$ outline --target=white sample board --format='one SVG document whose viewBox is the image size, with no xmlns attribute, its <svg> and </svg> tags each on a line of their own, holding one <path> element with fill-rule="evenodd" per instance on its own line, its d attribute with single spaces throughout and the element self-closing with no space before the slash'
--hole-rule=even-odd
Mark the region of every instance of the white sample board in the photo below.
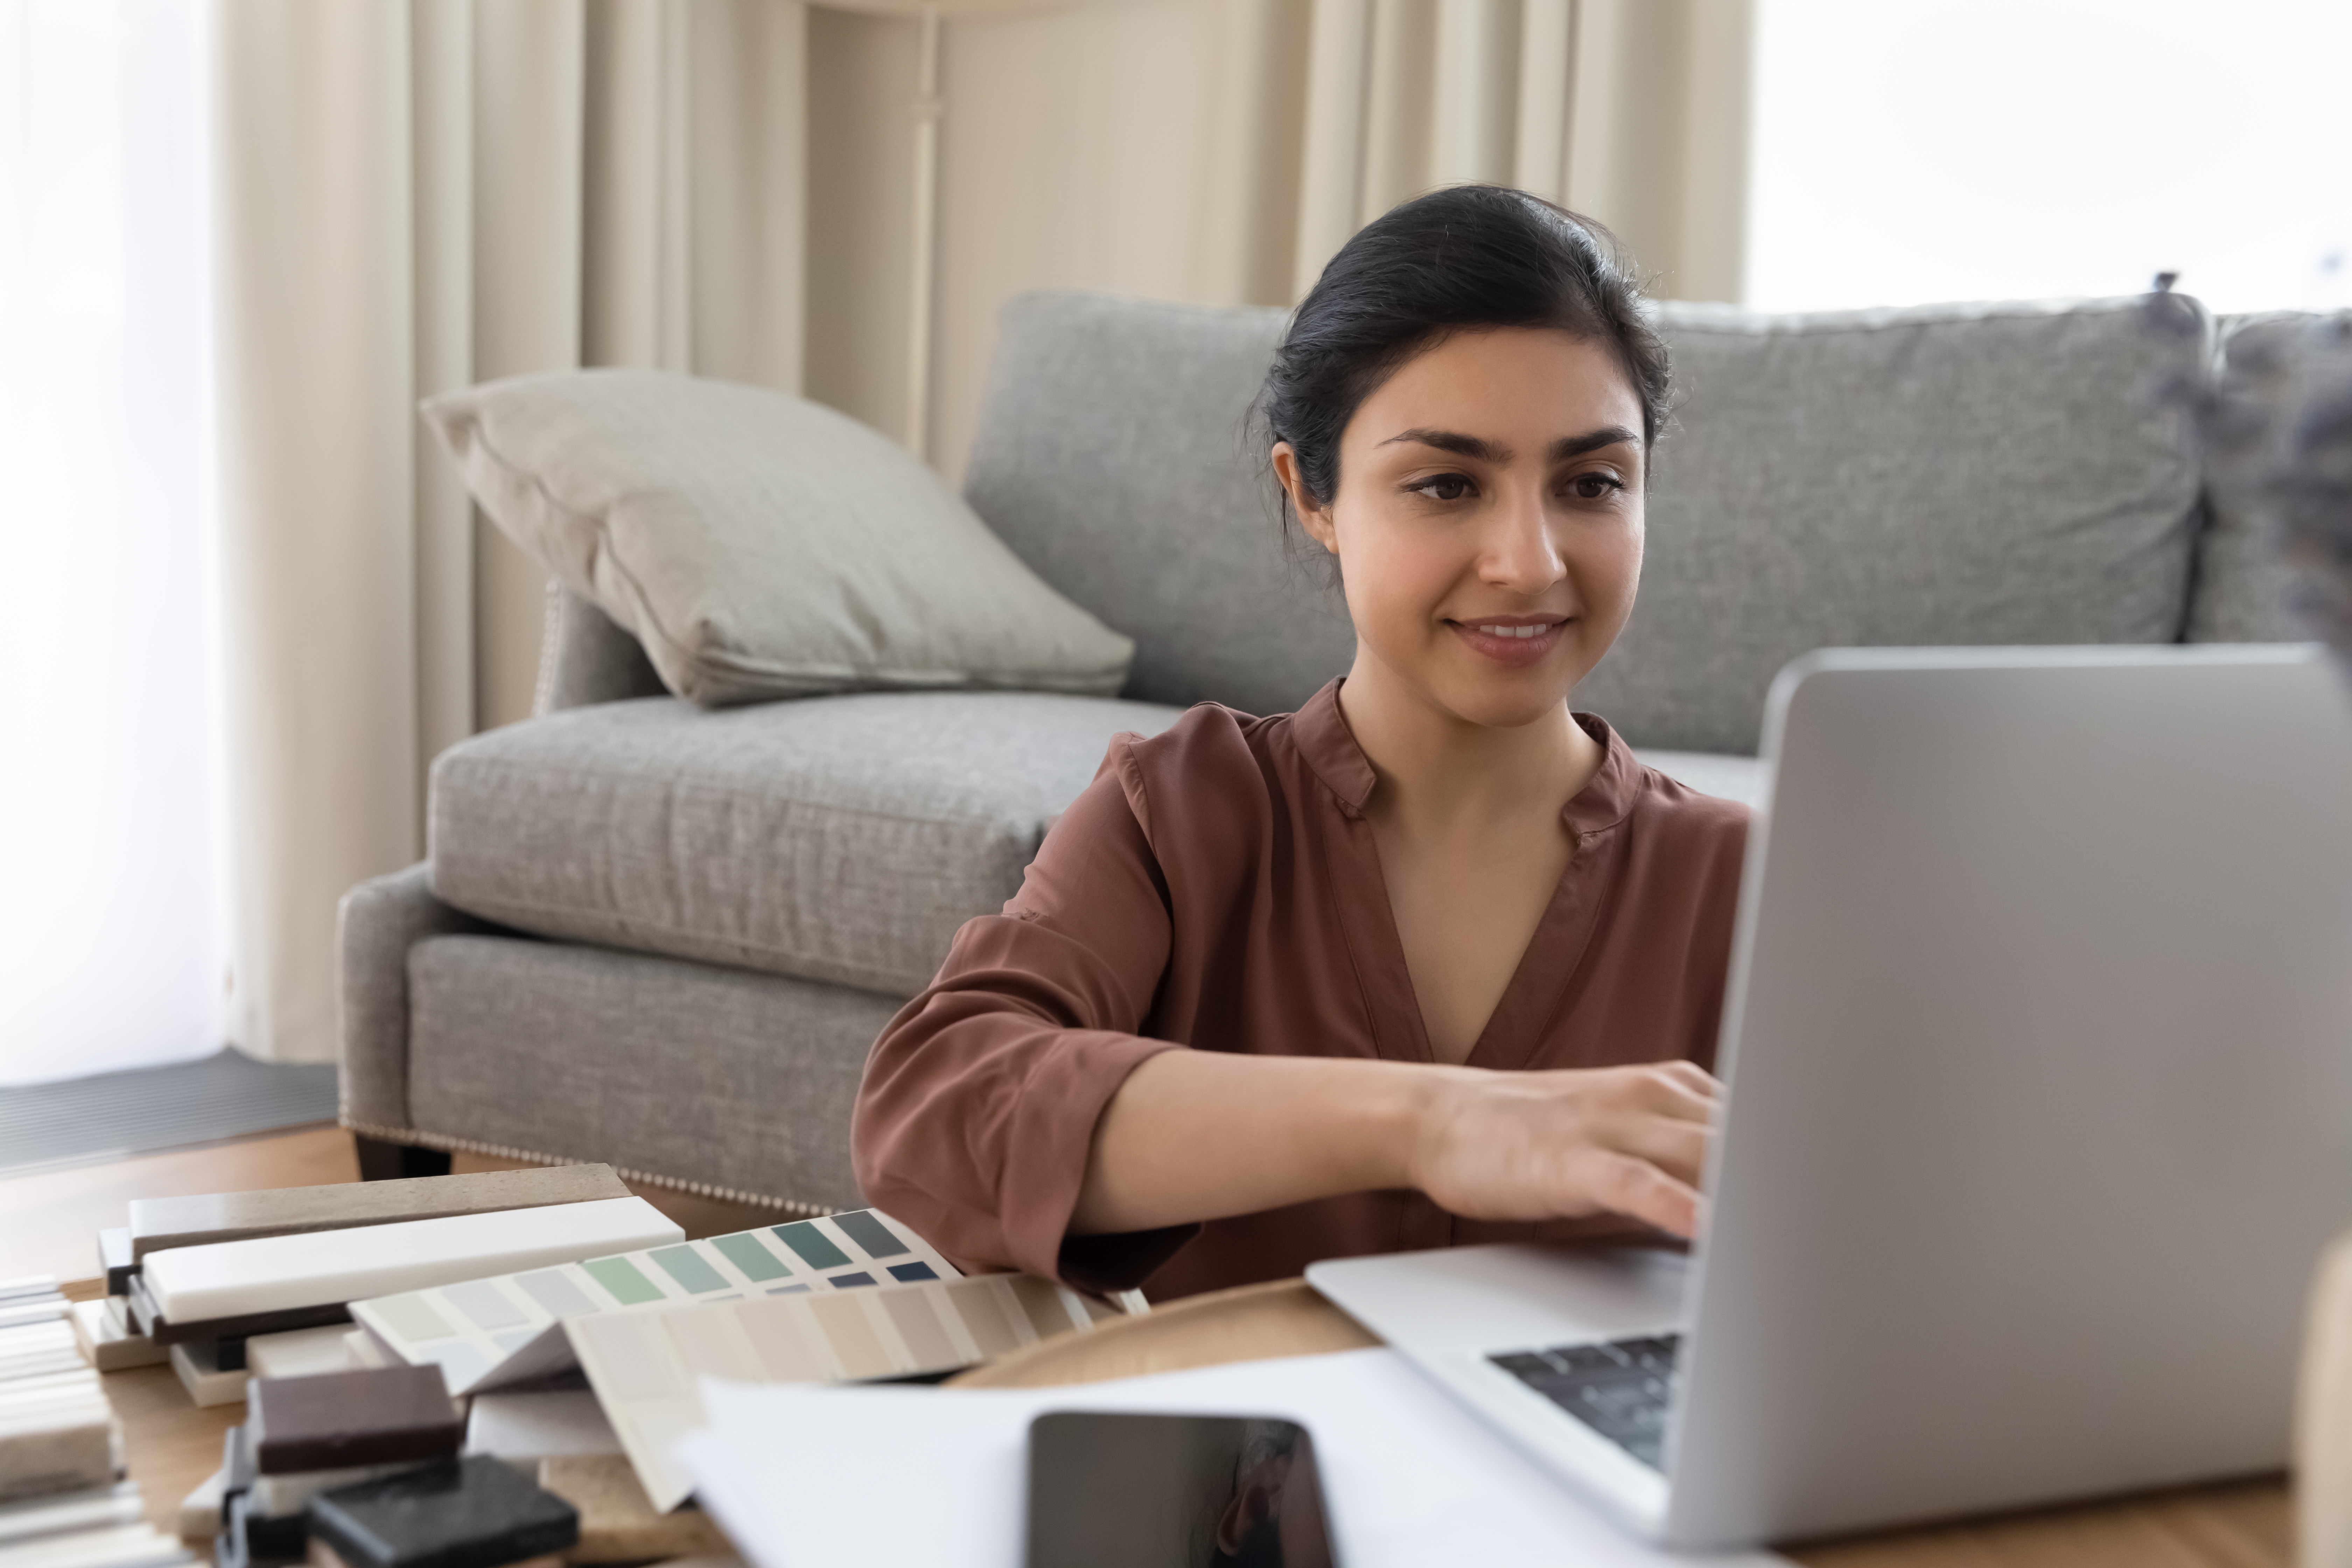
<svg viewBox="0 0 2352 1568">
<path fill-rule="evenodd" d="M 534 1465 L 542 1458 L 622 1454 L 623 1446 L 592 1390 L 559 1391 L 479 1394 L 471 1399 L 465 1448 L 467 1454 L 484 1454 L 521 1465 Z"/>
<path fill-rule="evenodd" d="M 575 1318 L 565 1324 L 576 1354 L 655 1509 L 666 1512 L 686 1500 L 693 1486 L 669 1453 L 677 1437 L 704 1425 L 698 1379 L 708 1377 L 745 1384 L 828 1384 L 901 1377 L 959 1369 L 1045 1338 L 1087 1330 L 1115 1309 L 1055 1283 L 1029 1275 L 985 1275 L 951 1280 L 782 1298 L 684 1304 L 648 1313 Z"/>
<path fill-rule="evenodd" d="M 691 1302 L 806 1294 L 961 1278 L 959 1270 L 908 1226 L 871 1208 L 629 1252 L 352 1303 L 352 1315 L 381 1346 L 411 1364 L 437 1363 L 453 1395 L 485 1391 L 570 1370 L 578 1363 L 560 1324 L 566 1319 L 639 1310 Z"/>
<path fill-rule="evenodd" d="M 152 1253 L 143 1265 L 143 1280 L 158 1311 L 174 1324 L 333 1304 L 683 1241 L 683 1231 L 641 1198 L 631 1197 L 203 1245 Z"/>
</svg>

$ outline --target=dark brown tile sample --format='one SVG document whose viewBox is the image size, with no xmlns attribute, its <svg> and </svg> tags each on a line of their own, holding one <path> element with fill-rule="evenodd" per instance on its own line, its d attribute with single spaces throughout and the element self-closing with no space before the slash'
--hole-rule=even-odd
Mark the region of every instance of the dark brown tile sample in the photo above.
<svg viewBox="0 0 2352 1568">
<path fill-rule="evenodd" d="M 632 1196 L 608 1164 L 572 1165 L 133 1201 L 129 1205 L 131 1244 L 134 1260 L 164 1248 Z"/>
<path fill-rule="evenodd" d="M 273 1475 L 440 1458 L 456 1454 L 463 1442 L 464 1418 L 447 1392 L 438 1365 L 401 1366 L 253 1381 L 247 1391 L 247 1433 L 258 1474 Z"/>
</svg>

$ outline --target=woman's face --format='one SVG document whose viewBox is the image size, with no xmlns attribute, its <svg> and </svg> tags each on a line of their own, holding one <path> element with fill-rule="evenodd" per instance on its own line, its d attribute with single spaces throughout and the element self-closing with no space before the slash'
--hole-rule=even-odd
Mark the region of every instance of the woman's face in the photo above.
<svg viewBox="0 0 2352 1568">
<path fill-rule="evenodd" d="M 1288 446 L 1275 448 L 1275 464 L 1308 532 L 1337 556 L 1359 642 L 1359 673 L 1368 658 L 1424 700 L 1465 721 L 1495 728 L 1527 724 L 1554 711 L 1615 640 L 1633 606 L 1643 550 L 1643 458 L 1641 404 L 1607 345 L 1548 329 L 1499 329 L 1453 335 L 1406 363 L 1364 401 L 1342 435 L 1337 497 L 1319 510 L 1304 502 Z"/>
</svg>

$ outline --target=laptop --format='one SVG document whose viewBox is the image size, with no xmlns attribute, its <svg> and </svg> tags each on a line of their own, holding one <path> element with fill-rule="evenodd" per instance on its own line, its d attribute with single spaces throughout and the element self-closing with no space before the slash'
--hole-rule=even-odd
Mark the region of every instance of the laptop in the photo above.
<svg viewBox="0 0 2352 1568">
<path fill-rule="evenodd" d="M 1307 1270 L 1311 1284 L 1476 1411 L 1645 1534 L 1683 1548 L 1727 1548 L 2280 1469 L 2286 1461 L 2305 1296 L 2323 1244 L 2352 1226 L 2352 690 L 2315 647 L 1828 649 L 1790 664 L 1770 690 L 1763 742 L 1771 793 L 1748 841 L 1720 1043 L 1727 1103 L 1705 1183 L 1712 1205 L 1692 1254 L 1498 1246 L 1326 1261 Z"/>
</svg>

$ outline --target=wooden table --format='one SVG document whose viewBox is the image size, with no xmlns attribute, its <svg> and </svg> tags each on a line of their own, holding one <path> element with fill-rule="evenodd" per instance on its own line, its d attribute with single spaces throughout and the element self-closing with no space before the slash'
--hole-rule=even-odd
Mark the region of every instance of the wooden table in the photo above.
<svg viewBox="0 0 2352 1568">
<path fill-rule="evenodd" d="M 1793 1548 L 1787 1554 L 1808 1568 L 2292 1568 L 2292 1520 L 2284 1485 L 2268 1479 Z M 1107 1321 L 1089 1334 L 1066 1336 L 1012 1354 L 951 1380 L 950 1387 L 1034 1387 L 1074 1384 L 1251 1360 L 1360 1348 L 1379 1342 L 1306 1285 L 1293 1279 L 1210 1294 L 1161 1307 L 1147 1317 Z M 180 1501 L 220 1465 L 223 1433 L 244 1419 L 244 1404 L 194 1407 L 167 1364 L 106 1374 L 103 1384 L 123 1424 L 129 1473 L 140 1485 L 151 1523 L 175 1533 Z M 94 1279 L 65 1286 L 68 1295 L 85 1300 L 103 1288 Z"/>
<path fill-rule="evenodd" d="M 2293 1517 L 2284 1482 L 2272 1479 L 1783 1549 L 1805 1568 L 2292 1568 Z M 1030 1347 L 950 1380 L 957 1387 L 1037 1387 L 1074 1384 L 1279 1356 L 1328 1352 L 1376 1344 L 1378 1341 L 1298 1279 L 1212 1293 L 1164 1306 L 1145 1317 L 1105 1322 L 1089 1334 L 1068 1336 Z"/>
</svg>

